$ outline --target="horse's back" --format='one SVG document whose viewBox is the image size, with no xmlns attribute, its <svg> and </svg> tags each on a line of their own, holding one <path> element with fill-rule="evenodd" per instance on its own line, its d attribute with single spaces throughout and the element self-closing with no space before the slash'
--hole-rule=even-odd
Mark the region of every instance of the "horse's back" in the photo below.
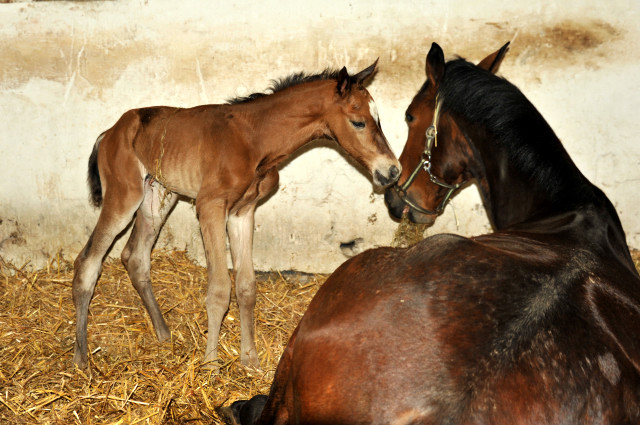
<svg viewBox="0 0 640 425">
<path fill-rule="evenodd" d="M 571 270 L 577 260 L 566 257 L 539 241 L 486 239 L 473 240 L 451 235 L 438 235 L 408 249 L 382 248 L 365 252 L 342 265 L 320 289 L 301 322 L 292 349 L 288 376 L 296 408 L 292 413 L 303 423 L 420 423 L 428 424 L 619 423 L 640 419 L 638 410 L 640 385 L 633 370 L 620 351 L 600 332 L 584 303 L 584 280 L 592 271 Z"/>
</svg>

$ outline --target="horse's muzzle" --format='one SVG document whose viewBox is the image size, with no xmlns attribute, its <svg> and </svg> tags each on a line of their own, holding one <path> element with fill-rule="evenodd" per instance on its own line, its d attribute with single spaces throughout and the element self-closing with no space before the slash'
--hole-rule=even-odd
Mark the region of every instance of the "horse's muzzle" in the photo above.
<svg viewBox="0 0 640 425">
<path fill-rule="evenodd" d="M 405 209 L 406 205 L 398 195 L 393 185 L 385 190 L 384 198 L 385 204 L 391 216 L 396 219 L 400 220 L 404 214 Z"/>
<path fill-rule="evenodd" d="M 396 219 L 401 220 L 405 214 L 412 223 L 429 225 L 433 224 L 437 216 L 436 214 L 424 214 L 414 209 L 401 198 L 398 193 L 398 188 L 396 185 L 389 187 L 385 190 L 384 201 L 391 216 Z"/>
</svg>

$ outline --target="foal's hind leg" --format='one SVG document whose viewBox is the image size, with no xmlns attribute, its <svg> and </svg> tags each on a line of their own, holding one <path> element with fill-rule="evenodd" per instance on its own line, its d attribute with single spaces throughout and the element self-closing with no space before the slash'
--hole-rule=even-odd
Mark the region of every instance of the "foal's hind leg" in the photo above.
<svg viewBox="0 0 640 425">
<path fill-rule="evenodd" d="M 252 258 L 252 253 L 255 205 L 250 205 L 238 213 L 229 215 L 227 225 L 233 262 L 236 273 L 235 283 L 236 287 L 236 295 L 240 312 L 241 338 L 241 351 L 240 355 L 241 363 L 247 366 L 258 367 L 259 363 L 255 342 L 254 309 L 256 300 L 255 276 Z"/>
<path fill-rule="evenodd" d="M 111 245 L 117 236 L 130 222 L 142 199 L 142 187 L 139 192 L 130 190 L 118 199 L 114 198 L 108 191 L 105 193 L 104 202 L 98 221 L 87 243 L 76 259 L 74 265 L 74 276 L 72 286 L 73 299 L 76 310 L 76 341 L 74 347 L 74 363 L 82 368 L 86 367 L 88 362 L 87 331 L 88 312 L 89 306 L 101 268 L 102 262 Z"/>
<path fill-rule="evenodd" d="M 178 200 L 177 196 L 168 191 L 159 183 L 147 177 L 144 183 L 144 198 L 137 212 L 132 232 L 121 256 L 124 265 L 127 270 L 133 285 L 140 296 L 153 324 L 158 340 L 162 342 L 170 338 L 170 332 L 163 317 L 152 289 L 150 273 L 150 254 L 159 232 L 169 213 Z"/>
</svg>

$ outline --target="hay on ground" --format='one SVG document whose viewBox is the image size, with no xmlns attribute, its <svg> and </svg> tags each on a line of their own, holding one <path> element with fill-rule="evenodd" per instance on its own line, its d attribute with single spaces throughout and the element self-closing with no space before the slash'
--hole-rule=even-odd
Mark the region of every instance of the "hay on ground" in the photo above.
<svg viewBox="0 0 640 425">
<path fill-rule="evenodd" d="M 169 343 L 158 343 L 151 322 L 120 261 L 112 260 L 105 262 L 90 309 L 88 332 L 91 368 L 87 371 L 78 370 L 72 363 L 75 328 L 75 310 L 71 298 L 72 264 L 61 256 L 51 259 L 44 270 L 32 271 L 0 260 L 0 423 L 25 424 L 144 424 L 173 423 L 205 424 L 220 423 L 214 408 L 234 400 L 268 392 L 279 357 L 311 298 L 325 279 L 323 275 L 259 273 L 257 280 L 256 332 L 261 370 L 248 370 L 239 363 L 240 334 L 237 304 L 233 295 L 231 307 L 222 325 L 219 351 L 222 367 L 217 376 L 200 367 L 206 343 L 206 313 L 204 303 L 206 288 L 206 269 L 194 264 L 184 252 L 155 252 L 152 257 L 152 276 L 155 293 L 173 337 Z"/>
<path fill-rule="evenodd" d="M 258 273 L 256 314 L 257 340 L 261 371 L 248 370 L 240 365 L 238 351 L 240 343 L 237 305 L 234 298 L 221 330 L 219 353 L 223 365 L 217 376 L 199 367 L 206 342 L 206 314 L 204 305 L 207 270 L 194 264 L 184 252 L 160 252 L 152 255 L 152 277 L 157 298 L 172 333 L 171 342 L 158 344 L 150 320 L 119 259 L 105 262 L 90 309 L 89 328 L 90 369 L 84 372 L 72 365 L 75 324 L 75 312 L 71 298 L 72 264 L 61 255 L 51 259 L 44 270 L 28 271 L 27 266 L 15 266 L 0 259 L 0 423 L 23 424 L 203 424 L 220 423 L 214 408 L 235 400 L 268 393 L 278 359 L 306 307 L 326 276 L 276 273 Z M 408 229 L 413 243 L 424 231 Z M 633 251 L 635 266 L 640 268 L 640 252 Z"/>
</svg>

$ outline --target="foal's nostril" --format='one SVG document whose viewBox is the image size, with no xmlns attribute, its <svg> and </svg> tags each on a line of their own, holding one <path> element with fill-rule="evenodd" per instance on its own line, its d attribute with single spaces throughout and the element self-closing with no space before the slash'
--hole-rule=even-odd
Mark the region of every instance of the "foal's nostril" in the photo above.
<svg viewBox="0 0 640 425">
<path fill-rule="evenodd" d="M 392 182 L 396 182 L 399 177 L 400 172 L 398 168 L 394 165 L 390 167 L 389 173 L 389 177 L 391 181 Z"/>
<path fill-rule="evenodd" d="M 394 183 L 398 180 L 400 172 L 396 166 L 392 166 L 387 170 L 387 175 L 385 175 L 378 170 L 374 171 L 374 178 L 377 182 L 378 185 L 385 187 L 390 185 Z"/>
</svg>

